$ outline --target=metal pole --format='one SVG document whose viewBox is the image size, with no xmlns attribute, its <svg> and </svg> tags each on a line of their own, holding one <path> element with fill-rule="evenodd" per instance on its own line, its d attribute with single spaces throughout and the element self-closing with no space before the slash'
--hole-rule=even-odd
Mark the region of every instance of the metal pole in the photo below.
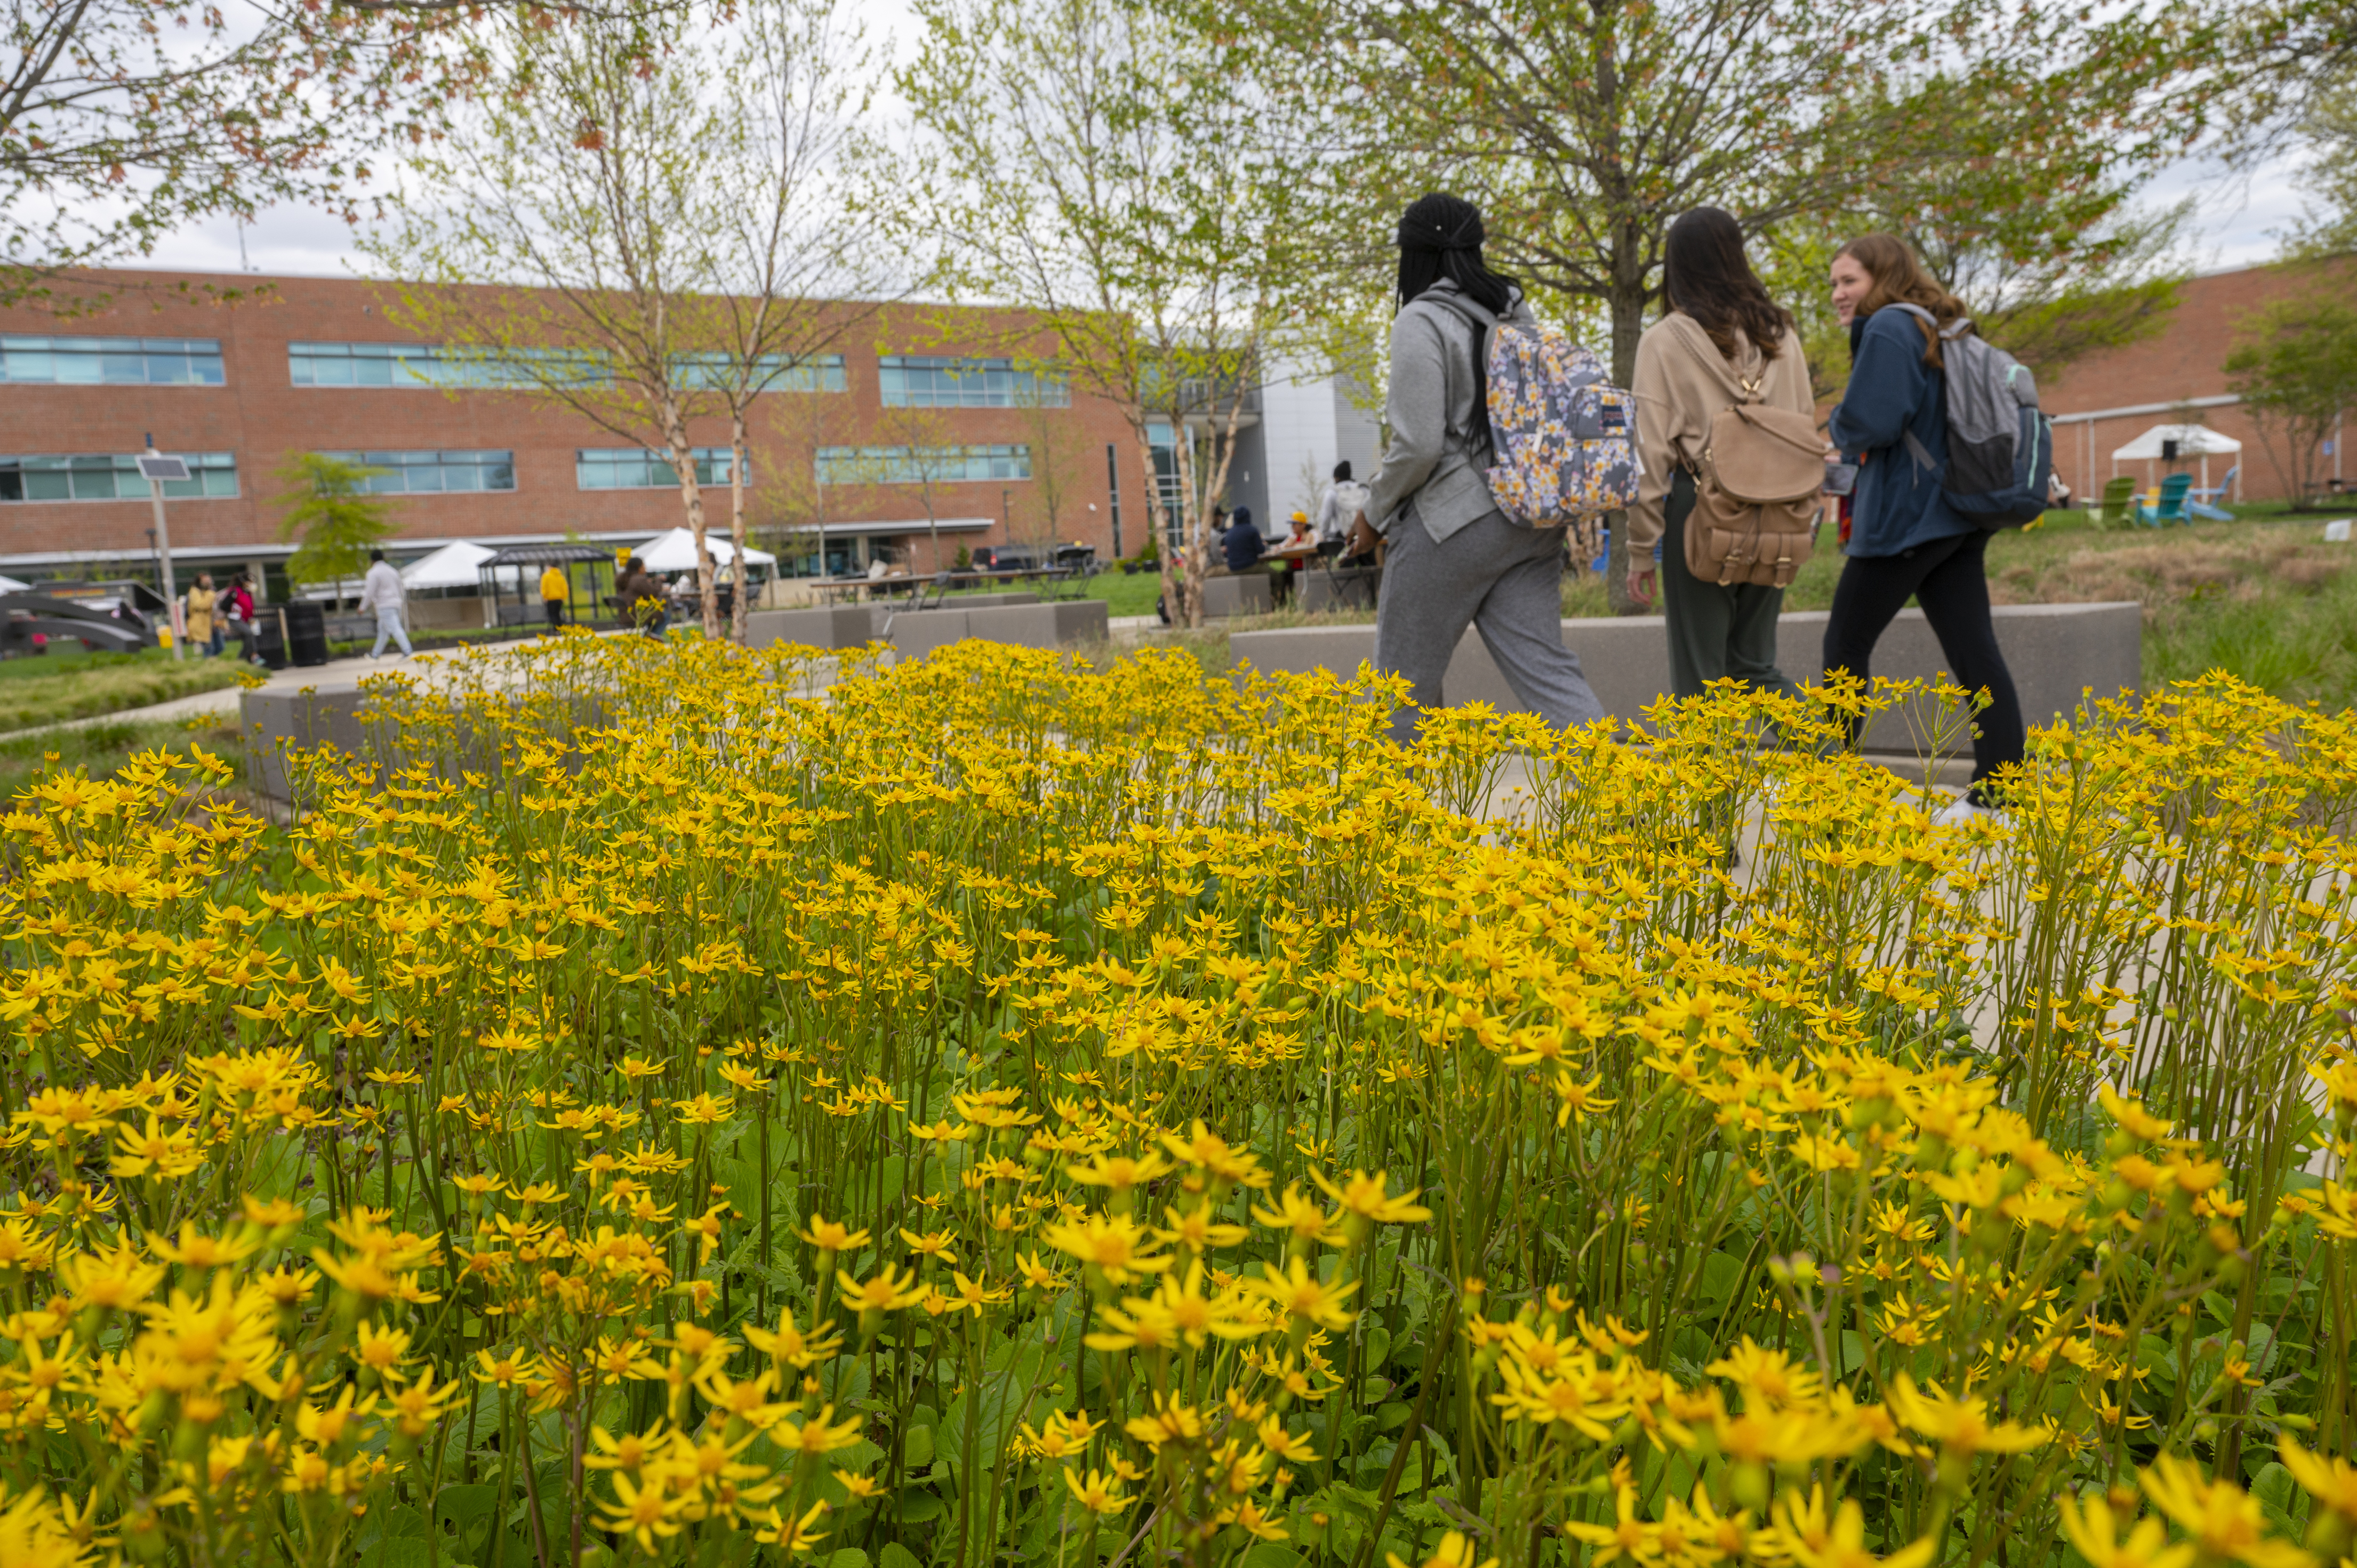
<svg viewBox="0 0 2357 1568">
<path fill-rule="evenodd" d="M 178 618 L 178 605 L 161 479 L 150 479 L 150 486 L 155 532 L 161 569 L 163 593 L 167 602 L 167 626 L 171 628 L 172 657 L 176 662 L 184 660 L 186 638 Z M 146 456 L 158 456 L 151 433 L 146 437 Z"/>
</svg>

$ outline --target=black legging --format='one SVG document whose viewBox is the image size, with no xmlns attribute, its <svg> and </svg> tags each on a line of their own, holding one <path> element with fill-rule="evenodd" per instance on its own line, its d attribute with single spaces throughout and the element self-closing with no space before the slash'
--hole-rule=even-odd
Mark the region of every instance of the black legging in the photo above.
<svg viewBox="0 0 2357 1568">
<path fill-rule="evenodd" d="M 1824 640 L 1825 675 L 1845 670 L 1862 682 L 1868 681 L 1870 657 L 1876 643 L 1911 594 L 1916 597 L 1943 650 L 1956 683 L 1969 693 L 1987 692 L 1990 703 L 1975 715 L 1975 768 L 1968 797 L 1979 805 L 1996 804 L 1979 786 L 1996 771 L 2024 757 L 2026 736 L 2018 698 L 1994 633 L 1985 569 L 1987 532 L 1978 531 L 1934 541 L 1889 558 L 1848 558 L 1835 590 Z"/>
</svg>

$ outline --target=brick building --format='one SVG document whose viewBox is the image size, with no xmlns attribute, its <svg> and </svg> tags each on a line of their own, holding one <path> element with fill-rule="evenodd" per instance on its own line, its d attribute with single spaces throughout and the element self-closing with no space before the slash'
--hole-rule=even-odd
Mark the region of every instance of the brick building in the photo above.
<svg viewBox="0 0 2357 1568">
<path fill-rule="evenodd" d="M 284 593 L 280 467 L 296 452 L 335 453 L 381 467 L 399 560 L 463 537 L 490 545 L 580 537 L 620 545 L 683 524 L 682 494 L 665 458 L 549 403 L 498 388 L 496 371 L 388 327 L 378 285 L 354 279 L 270 278 L 263 298 L 229 306 L 206 300 L 201 277 L 156 272 L 100 274 L 114 302 L 98 313 L 64 321 L 29 309 L 0 313 L 0 571 L 19 577 L 145 575 L 153 558 L 150 498 L 132 462 L 150 432 L 158 449 L 188 457 L 192 478 L 166 487 L 176 568 L 262 566 L 274 594 Z M 749 440 L 748 526 L 763 534 L 791 523 L 812 548 L 780 568 L 796 575 L 858 573 L 877 554 L 931 570 L 926 501 L 931 499 L 944 556 L 962 545 L 1082 541 L 1105 558 L 1139 548 L 1147 528 L 1142 456 L 1116 407 L 962 346 L 1004 340 L 1008 320 L 914 306 L 888 308 L 847 332 L 832 361 L 794 371 L 758 401 Z M 727 422 L 709 416 L 692 426 L 710 527 L 725 538 L 729 514 Z"/>
<path fill-rule="evenodd" d="M 2223 368 L 2247 315 L 2273 300 L 2323 287 L 2357 292 L 2357 264 L 2335 263 L 2323 267 L 2258 266 L 2196 276 L 2183 285 L 2178 306 L 2160 332 L 2147 339 L 2077 360 L 2041 387 L 2041 405 L 2055 419 L 2057 471 L 2081 496 L 2100 494 L 2105 481 L 2115 475 L 2135 478 L 2145 487 L 2157 484 L 2172 465 L 2114 461 L 2112 454 L 2151 427 L 2187 417 L 2244 443 L 2233 500 L 2285 499 L 2293 467 L 2277 436 L 2274 448 L 2231 389 Z M 2357 478 L 2357 467 L 2344 468 L 2338 438 L 2324 472 Z M 2222 482 L 2235 457 L 2209 458 L 2210 484 Z M 2199 460 L 2173 466 L 2200 473 Z"/>
</svg>

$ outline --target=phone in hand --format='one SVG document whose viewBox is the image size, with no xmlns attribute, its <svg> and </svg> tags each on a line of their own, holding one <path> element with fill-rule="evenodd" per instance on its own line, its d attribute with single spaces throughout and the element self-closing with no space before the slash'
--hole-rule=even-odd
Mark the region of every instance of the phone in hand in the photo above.
<svg viewBox="0 0 2357 1568">
<path fill-rule="evenodd" d="M 1825 464 L 1824 493 L 1838 496 L 1846 496 L 1853 493 L 1858 471 L 1857 466 L 1847 462 L 1828 460 Z"/>
</svg>

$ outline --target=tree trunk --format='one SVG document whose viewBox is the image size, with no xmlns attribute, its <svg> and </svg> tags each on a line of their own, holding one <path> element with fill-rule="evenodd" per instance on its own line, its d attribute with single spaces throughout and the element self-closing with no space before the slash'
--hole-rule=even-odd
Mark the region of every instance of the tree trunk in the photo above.
<svg viewBox="0 0 2357 1568">
<path fill-rule="evenodd" d="M 1179 614 L 1173 618 L 1190 628 L 1199 628 L 1203 622 L 1203 584 L 1208 574 L 1208 552 L 1206 542 L 1213 499 L 1208 489 L 1200 493 L 1196 485 L 1193 440 L 1181 413 L 1176 413 L 1173 420 L 1174 445 L 1185 525 L 1184 535 L 1179 544 L 1178 582 L 1180 595 Z"/>
<path fill-rule="evenodd" d="M 697 579 L 704 635 L 716 639 L 719 634 L 716 592 L 710 553 L 706 515 L 700 486 L 683 424 L 675 408 L 666 408 L 666 440 L 675 474 L 678 478 L 695 553 Z"/>
<path fill-rule="evenodd" d="M 735 553 L 733 575 L 734 590 L 729 635 L 732 641 L 744 642 L 750 583 L 744 499 L 748 444 L 744 413 L 741 408 L 732 411 L 731 497 L 732 500 L 731 540 Z"/>
<path fill-rule="evenodd" d="M 1168 511 L 1159 482 L 1147 424 L 1141 416 L 1135 423 L 1143 465 L 1149 537 L 1156 545 L 1156 556 L 1162 591 L 1161 605 L 1163 614 L 1172 625 L 1182 624 L 1183 599 L 1178 592 L 1178 566 L 1169 542 Z"/>
<path fill-rule="evenodd" d="M 1616 240 L 1611 284 L 1608 300 L 1612 332 L 1611 357 L 1613 384 L 1625 388 L 1631 386 L 1638 347 L 1643 329 L 1648 291 L 1644 284 L 1642 239 L 1632 223 L 1623 222 Z M 1609 543 L 1604 575 L 1608 606 L 1616 617 L 1653 612 L 1654 607 L 1637 604 L 1628 589 L 1628 513 L 1618 510 L 1606 515 Z"/>
</svg>

